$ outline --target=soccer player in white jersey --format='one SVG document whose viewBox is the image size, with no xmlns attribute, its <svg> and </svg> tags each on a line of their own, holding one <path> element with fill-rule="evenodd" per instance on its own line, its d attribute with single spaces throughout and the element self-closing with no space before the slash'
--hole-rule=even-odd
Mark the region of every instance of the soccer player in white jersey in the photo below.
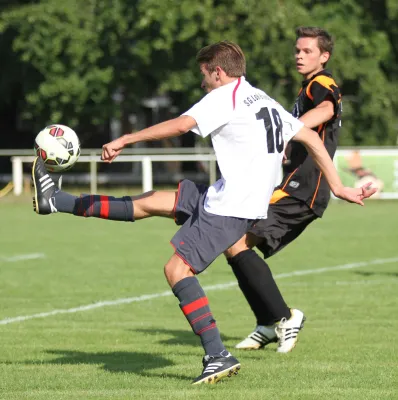
<svg viewBox="0 0 398 400">
<path fill-rule="evenodd" d="M 268 206 L 282 161 L 284 144 L 293 138 L 304 144 L 324 173 L 333 193 L 337 196 L 348 201 L 363 204 L 362 200 L 372 194 L 373 190 L 366 188 L 355 189 L 343 187 L 332 162 L 317 134 L 304 126 L 262 91 L 250 85 L 245 79 L 246 71 L 245 57 L 239 46 L 231 42 L 225 41 L 205 47 L 198 52 L 197 59 L 203 78 L 202 86 L 208 94 L 183 115 L 132 134 L 125 135 L 103 146 L 102 159 L 110 164 L 127 145 L 143 141 L 158 140 L 187 133 L 191 131 L 204 137 L 211 135 L 222 178 L 208 188 L 187 180 L 180 182 L 177 192 L 149 192 L 139 196 L 118 198 L 96 195 L 84 195 L 77 197 L 58 190 L 50 179 L 40 158 L 36 158 L 31 172 L 35 189 L 34 203 L 37 214 L 48 214 L 56 212 L 70 213 L 79 216 L 104 218 L 113 220 L 132 221 L 152 216 L 161 216 L 173 218 L 182 226 L 171 240 L 175 252 L 164 267 L 165 276 L 174 294 L 178 298 L 180 307 L 196 335 L 200 336 L 205 353 L 202 372 L 192 383 L 214 383 L 224 377 L 236 374 L 240 368 L 240 362 L 226 350 L 208 304 L 208 300 L 195 275 L 203 271 L 221 254 L 245 234 L 258 219 L 266 218 Z"/>
</svg>

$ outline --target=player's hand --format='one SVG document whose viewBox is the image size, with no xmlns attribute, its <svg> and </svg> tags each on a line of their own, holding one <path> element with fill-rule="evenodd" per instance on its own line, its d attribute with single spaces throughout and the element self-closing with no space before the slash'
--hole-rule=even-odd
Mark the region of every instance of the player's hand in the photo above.
<svg viewBox="0 0 398 400">
<path fill-rule="evenodd" d="M 101 159 L 105 162 L 110 163 L 119 155 L 124 147 L 124 141 L 122 137 L 118 138 L 113 141 L 104 145 L 103 144 L 102 151 Z"/>
<path fill-rule="evenodd" d="M 378 191 L 379 188 L 375 187 L 372 187 L 372 182 L 369 182 L 359 188 L 363 191 L 362 192 L 363 199 L 368 198 Z"/>
<path fill-rule="evenodd" d="M 372 188 L 370 183 L 368 183 L 359 188 L 344 187 L 337 193 L 335 193 L 335 196 L 341 199 L 349 202 L 358 204 L 362 206 L 364 205 L 363 200 L 373 195 L 377 190 L 377 188 Z"/>
</svg>

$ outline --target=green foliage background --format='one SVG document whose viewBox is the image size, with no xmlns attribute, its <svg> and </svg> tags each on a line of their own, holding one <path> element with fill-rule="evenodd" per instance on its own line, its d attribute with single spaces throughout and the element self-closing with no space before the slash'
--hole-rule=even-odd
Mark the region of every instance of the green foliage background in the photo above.
<svg viewBox="0 0 398 400">
<path fill-rule="evenodd" d="M 199 2 L 191 0 L 71 0 L 64 2 L 57 0 L 15 1 L 0 4 L 0 49 L 2 56 L 0 83 L 1 94 L 0 107 L 13 99 L 18 99 L 18 110 L 22 117 L 35 123 L 38 128 L 49 122 L 66 121 L 73 126 L 85 123 L 99 125 L 113 117 L 119 118 L 124 110 L 133 110 L 140 105 L 142 98 L 156 94 L 168 93 L 179 110 L 183 111 L 202 95 L 195 54 L 201 47 L 215 41 L 226 39 L 238 42 L 245 52 L 248 60 L 248 79 L 277 99 L 288 109 L 292 107 L 301 79 L 294 67 L 293 49 L 296 27 L 302 25 L 320 26 L 330 31 L 336 40 L 335 52 L 328 66 L 333 72 L 343 92 L 343 132 L 340 145 L 395 145 L 398 131 L 398 99 L 396 95 L 398 84 L 398 4 L 396 0 L 317 0 L 203 0 Z M 124 94 L 123 105 L 115 104 L 112 96 L 117 89 Z"/>
</svg>

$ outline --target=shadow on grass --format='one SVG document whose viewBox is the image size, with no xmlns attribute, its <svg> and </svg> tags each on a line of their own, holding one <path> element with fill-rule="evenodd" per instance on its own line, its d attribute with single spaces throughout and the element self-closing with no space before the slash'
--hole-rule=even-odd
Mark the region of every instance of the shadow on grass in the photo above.
<svg viewBox="0 0 398 400">
<path fill-rule="evenodd" d="M 160 355 L 140 352 L 112 352 L 94 353 L 78 351 L 62 350 L 46 350 L 44 353 L 58 357 L 50 360 L 31 361 L 33 360 L 11 362 L 7 361 L 0 364 L 44 365 L 79 365 L 83 364 L 90 365 L 97 365 L 104 370 L 113 373 L 130 373 L 145 377 L 152 377 L 172 378 L 181 380 L 190 381 L 192 377 L 177 374 L 163 373 L 159 371 L 155 372 L 148 372 L 155 369 L 173 366 L 174 362 Z"/>
<path fill-rule="evenodd" d="M 173 345 L 181 345 L 200 346 L 200 341 L 199 337 L 194 334 L 191 330 L 179 330 L 159 328 L 142 328 L 138 329 L 130 330 L 142 334 L 148 334 L 153 336 L 162 335 L 169 335 L 173 337 L 166 339 L 160 339 L 156 342 L 160 344 Z M 242 340 L 242 338 L 227 336 L 221 333 L 221 338 L 223 342 L 231 340 L 232 341 L 238 341 Z"/>
<path fill-rule="evenodd" d="M 157 343 L 167 345 L 185 345 L 194 346 L 199 349 L 201 348 L 200 339 L 189 330 L 178 330 L 159 328 L 142 328 L 131 330 L 131 331 L 143 334 L 148 334 L 154 336 Z M 233 354 L 238 353 L 250 355 L 250 359 L 264 359 L 264 352 L 275 352 L 276 348 L 276 344 L 273 344 L 266 346 L 258 351 L 252 350 L 254 351 L 240 350 L 234 349 L 235 344 L 241 341 L 244 337 L 229 336 L 221 334 L 221 338 L 224 344 L 228 341 L 232 341 L 226 346 L 227 350 L 231 351 Z M 170 335 L 173 337 L 166 339 L 160 339 L 156 340 L 156 335 Z"/>
</svg>

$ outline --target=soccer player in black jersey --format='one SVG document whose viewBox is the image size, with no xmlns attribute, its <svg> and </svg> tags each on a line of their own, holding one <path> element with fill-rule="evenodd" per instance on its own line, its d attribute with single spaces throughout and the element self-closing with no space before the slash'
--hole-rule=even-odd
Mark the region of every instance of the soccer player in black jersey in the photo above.
<svg viewBox="0 0 398 400">
<path fill-rule="evenodd" d="M 257 327 L 251 334 L 235 347 L 243 349 L 259 349 L 272 342 L 279 342 L 277 351 L 283 353 L 291 351 L 296 344 L 297 336 L 305 321 L 304 315 L 300 310 L 290 309 L 286 304 L 274 280 L 267 264 L 251 249 L 255 246 L 264 254 L 264 258 L 270 257 L 299 236 L 311 222 L 321 217 L 327 206 L 330 198 L 330 191 L 323 176 L 306 150 L 300 143 L 293 143 L 286 149 L 287 159 L 284 165 L 282 182 L 275 190 L 272 197 L 267 219 L 259 221 L 251 231 L 231 248 L 225 254 L 238 280 L 239 285 L 256 317 Z M 331 74 L 325 67 L 333 51 L 333 41 L 329 33 L 322 29 L 313 27 L 301 27 L 296 30 L 297 38 L 295 48 L 296 69 L 305 78 L 294 106 L 293 115 L 301 120 L 308 127 L 317 131 L 331 157 L 333 157 L 336 150 L 341 114 L 341 96 L 340 91 Z"/>
</svg>

